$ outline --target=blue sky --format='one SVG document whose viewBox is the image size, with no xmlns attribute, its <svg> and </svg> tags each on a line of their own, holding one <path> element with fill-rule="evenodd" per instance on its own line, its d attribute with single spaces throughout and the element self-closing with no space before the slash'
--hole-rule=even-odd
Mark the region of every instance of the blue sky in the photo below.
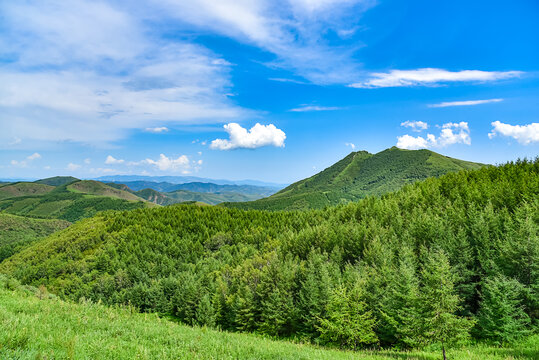
<svg viewBox="0 0 539 360">
<path fill-rule="evenodd" d="M 190 175 L 213 178 L 250 179 L 287 183 L 308 177 L 341 159 L 352 150 L 365 150 L 374 153 L 393 146 L 410 149 L 426 148 L 453 157 L 489 164 L 539 155 L 539 4 L 536 0 L 502 1 L 277 0 L 97 1 L 25 0 L 0 3 L 0 177 L 36 178 L 66 174 L 85 178 L 111 174 Z"/>
</svg>

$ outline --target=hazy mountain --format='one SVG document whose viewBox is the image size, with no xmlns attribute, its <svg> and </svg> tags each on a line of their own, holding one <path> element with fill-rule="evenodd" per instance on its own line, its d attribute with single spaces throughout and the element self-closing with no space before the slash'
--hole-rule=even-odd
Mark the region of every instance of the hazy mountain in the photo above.
<svg viewBox="0 0 539 360">
<path fill-rule="evenodd" d="M 221 185 L 249 185 L 269 187 L 280 189 L 284 188 L 287 184 L 282 184 L 253 180 L 236 180 L 213 179 L 190 176 L 154 176 L 132 175 L 107 175 L 109 176 L 104 176 L 93 179 L 103 182 L 108 182 L 123 183 L 136 181 L 161 182 L 165 182 L 175 184 L 181 184 L 197 182 L 202 183 L 211 183 Z"/>
</svg>

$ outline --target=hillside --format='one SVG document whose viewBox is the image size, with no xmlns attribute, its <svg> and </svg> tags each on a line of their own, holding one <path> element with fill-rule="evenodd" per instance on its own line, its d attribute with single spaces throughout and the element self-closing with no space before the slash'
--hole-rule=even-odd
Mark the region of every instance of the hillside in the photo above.
<svg viewBox="0 0 539 360">
<path fill-rule="evenodd" d="M 280 359 L 390 360 L 396 358 L 434 360 L 440 358 L 437 352 L 418 351 L 410 352 L 384 351 L 347 352 L 267 339 L 248 334 L 236 334 L 196 327 L 190 327 L 165 320 L 154 314 L 139 314 L 128 308 L 113 308 L 88 302 L 76 304 L 64 302 L 36 288 L 19 286 L 13 279 L 6 279 L 0 275 L 0 321 L 4 331 L 0 332 L 0 358 L 25 360 L 43 358 L 42 353 L 53 359 L 121 359 L 129 360 L 138 358 L 153 359 Z M 448 352 L 449 359 L 459 360 L 496 360 L 507 359 L 507 354 L 511 354 L 511 359 L 532 359 L 539 340 L 535 337 L 511 347 L 472 346 Z"/>
<path fill-rule="evenodd" d="M 322 208 L 326 206 L 356 201 L 370 195 L 381 195 L 398 189 L 405 185 L 431 177 L 437 177 L 450 172 L 477 169 L 484 165 L 450 158 L 428 150 L 404 150 L 394 147 L 375 154 L 371 154 L 365 151 L 353 152 L 332 166 L 309 178 L 297 182 L 269 197 L 252 202 L 244 203 L 225 204 L 225 206 L 247 209 L 282 210 L 292 210 L 314 208 Z"/>
<path fill-rule="evenodd" d="M 31 243 L 47 236 L 54 232 L 65 228 L 72 223 L 62 220 L 35 219 L 0 213 L 0 262 L 6 258 L 14 254 L 24 247 Z"/>
<path fill-rule="evenodd" d="M 91 195 L 102 196 L 126 200 L 133 201 L 143 201 L 143 199 L 127 191 L 111 187 L 103 183 L 97 181 L 91 180 L 82 180 L 70 184 L 67 186 L 67 190 L 81 193 Z"/>
<path fill-rule="evenodd" d="M 0 186 L 0 199 L 28 196 L 31 195 L 40 195 L 48 193 L 54 189 L 54 186 L 43 184 L 30 183 L 22 182 Z"/>
<path fill-rule="evenodd" d="M 79 181 L 80 180 L 76 178 L 71 176 L 55 176 L 57 177 L 52 177 L 38 180 L 33 183 L 44 184 L 54 186 L 58 186 L 67 184 L 75 181 Z"/>
<path fill-rule="evenodd" d="M 268 212 L 182 205 L 122 212 L 107 212 L 83 221 L 33 244 L 0 264 L 0 271 L 33 286 L 45 285 L 53 293 L 76 301 L 83 298 L 110 304 L 130 304 L 141 311 L 165 314 L 186 324 L 214 327 L 230 331 L 250 332 L 286 338 L 298 338 L 324 345 L 345 348 L 368 348 L 373 346 L 410 348 L 440 343 L 440 337 L 434 336 L 439 326 L 449 326 L 452 330 L 444 341 L 457 343 L 472 336 L 477 340 L 499 343 L 515 342 L 528 334 L 537 332 L 539 308 L 539 159 L 449 174 L 409 185 L 393 193 L 327 209 L 296 212 Z M 358 329 L 348 332 L 349 324 L 357 324 Z"/>
<path fill-rule="evenodd" d="M 32 183 L 18 183 L 0 188 L 0 194 L 2 189 L 9 188 L 3 192 L 6 196 L 0 199 L 0 212 L 34 218 L 61 219 L 73 222 L 95 215 L 98 211 L 111 210 L 126 210 L 157 206 L 128 192 L 109 187 L 104 184 L 91 181 L 79 181 L 54 187 L 49 185 Z M 11 187 L 16 187 L 15 191 Z"/>
</svg>

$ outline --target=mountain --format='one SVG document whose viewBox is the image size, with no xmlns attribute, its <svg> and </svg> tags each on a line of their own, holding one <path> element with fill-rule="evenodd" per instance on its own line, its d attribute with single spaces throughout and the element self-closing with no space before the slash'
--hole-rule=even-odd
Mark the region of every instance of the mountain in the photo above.
<svg viewBox="0 0 539 360">
<path fill-rule="evenodd" d="M 52 177 L 38 180 L 33 183 L 44 184 L 54 186 L 58 186 L 70 183 L 76 181 L 80 180 L 76 178 L 71 176 L 55 176 L 57 177 Z"/>
<path fill-rule="evenodd" d="M 0 186 L 0 212 L 34 218 L 61 219 L 74 222 L 87 217 L 91 217 L 99 211 L 110 210 L 126 210 L 157 206 L 127 191 L 117 189 L 96 181 L 86 180 L 76 180 L 72 182 L 65 182 L 69 179 L 63 178 L 54 178 L 51 183 L 65 183 L 55 186 L 32 182 L 28 184 L 24 182 Z M 45 179 L 48 183 L 50 179 Z"/>
<path fill-rule="evenodd" d="M 102 182 L 110 182 L 123 183 L 135 181 L 160 182 L 166 182 L 174 184 L 182 184 L 195 182 L 210 183 L 221 185 L 249 185 L 267 187 L 281 189 L 287 185 L 282 184 L 253 180 L 239 180 L 235 181 L 231 180 L 213 179 L 190 176 L 154 176 L 132 175 L 108 175 L 93 179 Z"/>
<path fill-rule="evenodd" d="M 247 209 L 282 210 L 292 210 L 312 208 L 322 208 L 326 206 L 355 201 L 371 195 L 381 195 L 399 189 L 405 185 L 431 177 L 437 177 L 450 172 L 477 169 L 485 165 L 451 158 L 428 150 L 404 150 L 393 147 L 376 154 L 371 154 L 365 151 L 353 152 L 330 167 L 311 177 L 297 182 L 283 189 L 270 197 L 247 203 L 228 203 L 223 206 Z"/>
<path fill-rule="evenodd" d="M 379 346 L 389 348 L 407 345 L 399 337 L 406 330 L 407 340 L 416 345 L 438 330 L 440 316 L 462 326 L 447 336 L 474 337 L 474 341 L 494 341 L 499 333 L 511 336 L 537 330 L 539 262 L 539 163 L 538 159 L 453 173 L 417 182 L 392 193 L 322 210 L 286 211 L 247 211 L 211 206 L 180 205 L 119 212 L 103 212 L 34 243 L 0 263 L 0 272 L 15 277 L 25 285 L 43 286 L 60 297 L 87 304 L 130 305 L 126 310 L 159 313 L 164 322 L 168 316 L 183 324 L 214 327 L 224 331 L 252 332 L 269 337 L 295 338 L 335 347 L 356 349 L 354 333 L 349 331 L 351 325 L 360 322 L 361 331 L 370 335 L 363 347 Z M 340 338 L 328 337 L 336 327 L 343 330 Z M 500 327 L 509 318 L 520 327 Z M 452 305 L 444 305 L 449 298 Z"/>
</svg>

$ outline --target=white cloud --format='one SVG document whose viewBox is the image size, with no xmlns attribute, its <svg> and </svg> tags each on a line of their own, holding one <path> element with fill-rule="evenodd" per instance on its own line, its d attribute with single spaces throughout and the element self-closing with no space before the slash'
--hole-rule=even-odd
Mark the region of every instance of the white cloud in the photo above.
<svg viewBox="0 0 539 360">
<path fill-rule="evenodd" d="M 190 167 L 189 159 L 186 155 L 182 155 L 175 159 L 168 157 L 161 153 L 158 160 L 146 159 L 141 162 L 152 165 L 156 167 L 162 171 L 175 171 L 179 170 L 183 172 L 183 173 L 187 173 Z"/>
<path fill-rule="evenodd" d="M 349 142 L 345 143 L 345 146 L 347 146 L 351 147 L 352 150 L 355 150 L 356 146 L 355 144 L 351 143 L 347 143 Z"/>
<path fill-rule="evenodd" d="M 399 137 L 397 137 L 397 147 L 404 149 L 408 149 L 412 150 L 424 148 L 429 148 L 436 147 L 440 148 L 459 143 L 470 145 L 471 143 L 470 131 L 467 122 L 462 122 L 458 123 L 449 123 L 443 124 L 440 134 L 437 138 L 434 134 L 427 134 L 426 138 L 420 136 L 414 137 L 407 134 Z"/>
<path fill-rule="evenodd" d="M 523 74 L 519 71 L 507 71 L 503 72 L 495 71 L 466 70 L 460 71 L 450 71 L 442 69 L 430 68 L 423 68 L 414 70 L 394 70 L 384 73 L 372 73 L 363 81 L 351 84 L 350 87 L 361 88 L 405 87 L 414 86 L 435 86 L 441 84 L 453 82 L 486 82 L 518 77 Z"/>
<path fill-rule="evenodd" d="M 71 171 L 75 171 L 81 168 L 81 165 L 73 163 L 69 163 L 67 166 L 67 170 Z"/>
<path fill-rule="evenodd" d="M 254 149 L 265 146 L 285 147 L 284 143 L 286 136 L 284 132 L 276 127 L 272 124 L 266 125 L 262 125 L 258 123 L 249 130 L 236 123 L 230 123 L 223 126 L 225 130 L 229 135 L 230 139 L 216 139 L 211 142 L 210 149 L 227 150 L 242 148 Z"/>
<path fill-rule="evenodd" d="M 432 104 L 428 105 L 428 107 L 437 108 L 449 107 L 458 106 L 470 106 L 483 104 L 500 102 L 504 100 L 502 99 L 488 99 L 484 100 L 472 100 L 464 101 L 444 102 L 436 104 Z"/>
<path fill-rule="evenodd" d="M 428 124 L 426 122 L 418 121 L 406 121 L 401 123 L 401 126 L 411 128 L 411 130 L 417 132 L 422 132 L 420 131 L 425 130 L 428 128 Z"/>
<path fill-rule="evenodd" d="M 495 121 L 490 124 L 494 127 L 488 135 L 491 140 L 494 137 L 499 134 L 500 135 L 515 138 L 520 144 L 527 145 L 533 143 L 539 142 L 539 123 L 533 123 L 525 125 L 512 125 L 503 123 L 499 121 Z"/>
<path fill-rule="evenodd" d="M 13 166 L 19 167 L 23 168 L 28 166 L 32 161 L 42 158 L 42 156 L 38 153 L 36 152 L 32 154 L 28 156 L 27 156 L 25 160 L 11 160 L 10 163 Z"/>
<path fill-rule="evenodd" d="M 36 152 L 26 158 L 30 161 L 32 161 L 38 159 L 40 159 L 42 156 L 38 153 Z"/>
<path fill-rule="evenodd" d="M 145 130 L 146 132 L 157 133 L 167 132 L 170 130 L 166 127 L 155 127 L 151 128 L 146 128 Z"/>
<path fill-rule="evenodd" d="M 22 2 L 0 2 L 0 13 L 4 14 L 0 39 L 0 56 L 17 60 L 3 64 L 0 70 L 1 85 L 0 90 L 0 144 L 8 144 L 11 139 L 29 140 L 34 143 L 41 141 L 72 141 L 88 144 L 106 144 L 128 136 L 129 130 L 151 128 L 156 123 L 183 123 L 220 122 L 244 117 L 247 112 L 230 101 L 224 94 L 230 93 L 230 64 L 204 47 L 181 40 L 162 39 L 159 33 L 150 29 L 143 9 L 146 4 L 135 7 L 127 7 L 117 2 L 109 3 L 84 0 L 63 1 L 57 0 L 44 1 L 30 0 Z"/>
<path fill-rule="evenodd" d="M 84 163 L 86 164 L 90 164 L 91 163 L 91 159 L 90 158 L 86 158 L 85 160 L 84 158 Z"/>
<path fill-rule="evenodd" d="M 328 107 L 312 105 L 307 105 L 300 107 L 291 109 L 288 111 L 295 112 L 301 112 L 320 111 L 328 111 L 339 110 L 342 108 L 338 107 Z"/>
<path fill-rule="evenodd" d="M 121 164 L 125 162 L 125 160 L 121 159 L 117 159 L 110 155 L 108 155 L 105 161 L 105 164 L 111 165 L 112 164 Z"/>
</svg>

